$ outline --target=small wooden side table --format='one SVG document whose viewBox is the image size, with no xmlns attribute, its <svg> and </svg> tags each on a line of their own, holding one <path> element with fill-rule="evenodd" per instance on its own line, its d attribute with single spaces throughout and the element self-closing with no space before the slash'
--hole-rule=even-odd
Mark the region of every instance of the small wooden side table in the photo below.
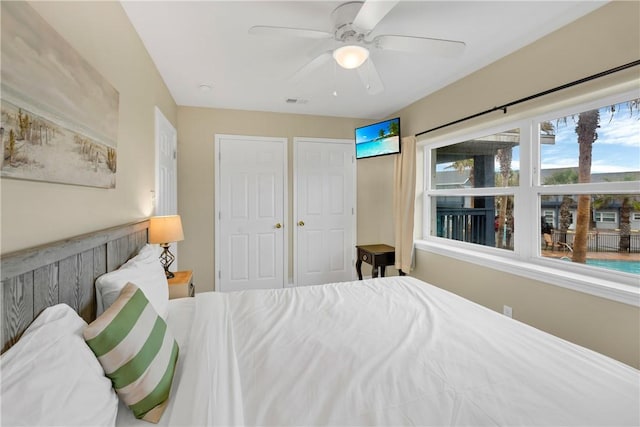
<svg viewBox="0 0 640 427">
<path fill-rule="evenodd" d="M 374 278 L 378 277 L 378 269 L 380 269 L 380 276 L 385 278 L 385 270 L 386 266 L 394 265 L 395 261 L 395 248 L 384 244 L 375 244 L 371 245 L 356 245 L 357 252 L 356 270 L 360 281 L 363 277 L 361 271 L 362 261 L 372 265 L 372 277 Z"/>
<path fill-rule="evenodd" d="M 168 279 L 169 293 L 169 299 L 181 298 L 188 297 L 193 297 L 195 294 L 195 289 L 192 278 L 193 277 L 192 270 L 187 270 L 185 271 L 180 271 L 174 272 L 174 278 Z"/>
</svg>

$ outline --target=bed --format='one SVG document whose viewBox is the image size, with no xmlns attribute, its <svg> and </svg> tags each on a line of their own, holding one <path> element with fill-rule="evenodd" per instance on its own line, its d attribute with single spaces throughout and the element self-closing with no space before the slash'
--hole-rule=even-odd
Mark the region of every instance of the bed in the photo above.
<svg viewBox="0 0 640 427">
<path fill-rule="evenodd" d="M 198 293 L 196 297 L 168 301 L 166 324 L 180 349 L 166 409 L 159 421 L 160 425 L 546 425 L 640 425 L 640 372 L 631 367 L 518 322 L 417 279 L 405 276 L 278 290 Z M 145 425 L 119 400 L 115 425 Z"/>
</svg>

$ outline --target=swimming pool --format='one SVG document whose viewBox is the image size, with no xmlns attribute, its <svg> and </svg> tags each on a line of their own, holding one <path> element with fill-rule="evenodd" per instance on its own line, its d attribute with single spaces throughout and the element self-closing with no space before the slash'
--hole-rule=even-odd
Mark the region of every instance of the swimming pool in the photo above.
<svg viewBox="0 0 640 427">
<path fill-rule="evenodd" d="M 640 262 L 636 261 L 609 260 L 587 259 L 586 263 L 593 266 L 607 269 L 620 271 L 628 273 L 640 275 Z"/>
</svg>

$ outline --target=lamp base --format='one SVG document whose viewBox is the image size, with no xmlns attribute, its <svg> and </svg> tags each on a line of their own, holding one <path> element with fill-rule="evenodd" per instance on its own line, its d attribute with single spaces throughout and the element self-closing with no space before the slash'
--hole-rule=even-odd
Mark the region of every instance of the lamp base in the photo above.
<svg viewBox="0 0 640 427">
<path fill-rule="evenodd" d="M 166 278 L 168 279 L 174 277 L 174 275 L 169 269 L 170 265 L 172 264 L 176 257 L 169 251 L 169 243 L 164 243 L 166 244 L 161 244 L 163 251 L 159 258 L 162 265 L 165 271 Z"/>
</svg>

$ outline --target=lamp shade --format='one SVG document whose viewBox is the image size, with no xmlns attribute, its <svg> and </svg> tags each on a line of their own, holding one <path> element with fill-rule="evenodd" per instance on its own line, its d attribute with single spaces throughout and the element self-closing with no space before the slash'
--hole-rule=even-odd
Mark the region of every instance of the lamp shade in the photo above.
<svg viewBox="0 0 640 427">
<path fill-rule="evenodd" d="M 150 243 L 157 243 L 161 244 L 180 241 L 184 240 L 184 237 L 180 215 L 169 215 L 167 216 L 156 216 L 150 218 L 149 231 L 148 239 Z"/>
<path fill-rule="evenodd" d="M 364 47 L 356 45 L 346 45 L 333 51 L 333 57 L 340 66 L 346 69 L 354 69 L 359 67 L 369 58 L 369 50 Z"/>
</svg>

